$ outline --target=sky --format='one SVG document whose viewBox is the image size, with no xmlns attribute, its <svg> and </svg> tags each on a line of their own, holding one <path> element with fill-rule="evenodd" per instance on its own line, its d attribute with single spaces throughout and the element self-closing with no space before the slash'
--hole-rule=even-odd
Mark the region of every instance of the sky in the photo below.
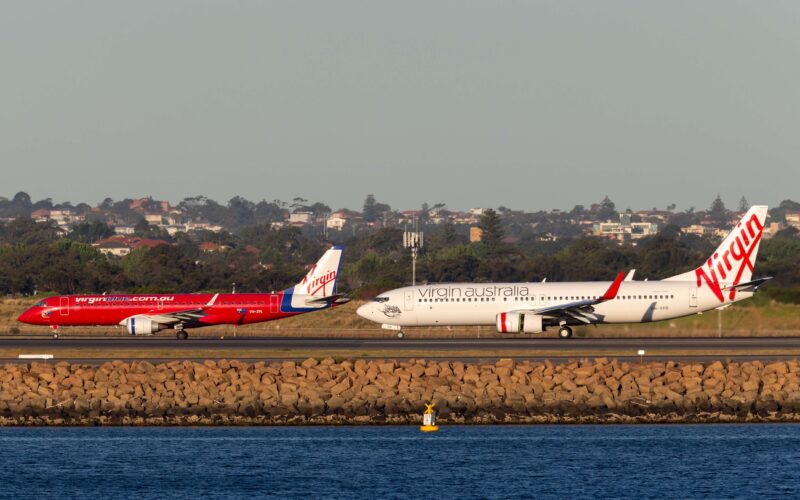
<svg viewBox="0 0 800 500">
<path fill-rule="evenodd" d="M 751 204 L 776 204 L 787 197 L 800 201 L 800 3 L 793 1 L 491 1 L 270 1 L 262 0 L 8 1 L 0 6 L 0 197 L 24 190 L 35 199 L 97 203 L 107 196 L 117 199 L 147 196 L 174 201 L 201 194 L 223 202 L 238 194 L 254 201 L 301 197 L 339 207 L 359 208 L 368 193 L 398 209 L 442 202 L 452 209 L 505 206 L 525 210 L 567 208 L 611 197 L 620 208 L 707 208 L 717 193 L 734 208 L 743 194 Z"/>
</svg>

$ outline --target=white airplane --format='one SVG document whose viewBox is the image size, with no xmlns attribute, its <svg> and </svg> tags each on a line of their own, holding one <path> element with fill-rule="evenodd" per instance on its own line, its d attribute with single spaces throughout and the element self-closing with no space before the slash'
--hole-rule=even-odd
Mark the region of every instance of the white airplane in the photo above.
<svg viewBox="0 0 800 500">
<path fill-rule="evenodd" d="M 570 338 L 573 332 L 571 326 L 610 323 L 640 323 L 672 319 L 726 307 L 733 303 L 751 297 L 758 287 L 770 278 L 751 279 L 767 213 L 768 206 L 752 206 L 704 264 L 694 270 L 659 281 L 633 281 L 633 271 L 619 274 L 613 282 L 470 283 L 432 284 L 400 288 L 383 293 L 357 310 L 357 314 L 390 330 L 396 330 L 398 338 L 404 338 L 403 328 L 413 326 L 465 326 L 496 325 L 498 332 L 536 334 L 544 332 L 548 327 L 558 327 L 559 338 Z"/>
</svg>

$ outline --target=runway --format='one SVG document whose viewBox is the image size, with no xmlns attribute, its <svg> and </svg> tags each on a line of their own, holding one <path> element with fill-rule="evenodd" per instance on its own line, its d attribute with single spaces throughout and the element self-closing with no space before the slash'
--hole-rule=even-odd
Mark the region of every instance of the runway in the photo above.
<svg viewBox="0 0 800 500">
<path fill-rule="evenodd" d="M 382 352 L 403 351 L 416 351 L 431 352 L 440 356 L 452 351 L 477 351 L 490 355 L 495 351 L 529 351 L 539 353 L 551 351 L 561 353 L 591 351 L 610 351 L 636 354 L 638 350 L 703 351 L 727 352 L 731 354 L 765 350 L 800 350 L 800 337 L 662 338 L 584 338 L 562 339 L 540 338 L 408 338 L 401 340 L 389 338 L 317 337 L 228 337 L 224 339 L 209 337 L 200 337 L 178 340 L 173 337 L 91 337 L 63 336 L 57 340 L 47 337 L 0 336 L 0 350 L 45 350 L 54 352 L 79 349 L 124 351 L 129 350 L 186 350 L 207 352 L 212 355 L 214 350 L 261 350 L 278 351 L 283 350 L 378 351 Z"/>
</svg>

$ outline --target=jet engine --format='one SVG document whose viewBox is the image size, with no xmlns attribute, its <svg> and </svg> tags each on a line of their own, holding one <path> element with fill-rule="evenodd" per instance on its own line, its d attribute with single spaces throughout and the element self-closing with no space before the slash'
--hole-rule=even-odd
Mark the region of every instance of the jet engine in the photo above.
<svg viewBox="0 0 800 500">
<path fill-rule="evenodd" d="M 544 332 L 543 317 L 540 315 L 529 313 L 510 312 L 512 313 L 501 313 L 497 315 L 497 331 L 500 333 L 539 333 Z"/>
<path fill-rule="evenodd" d="M 120 324 L 125 327 L 128 334 L 133 335 L 149 335 L 164 329 L 168 328 L 168 325 L 161 324 L 154 321 L 150 318 L 146 316 L 133 316 L 123 320 Z"/>
</svg>

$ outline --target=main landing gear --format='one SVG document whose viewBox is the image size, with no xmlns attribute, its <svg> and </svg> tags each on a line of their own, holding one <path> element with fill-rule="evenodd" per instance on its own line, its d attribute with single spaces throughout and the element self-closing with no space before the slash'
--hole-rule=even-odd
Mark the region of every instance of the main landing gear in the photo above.
<svg viewBox="0 0 800 500">
<path fill-rule="evenodd" d="M 571 338 L 573 334 L 573 332 L 571 328 L 567 326 L 561 326 L 558 331 L 558 334 L 559 338 L 566 339 Z"/>
<path fill-rule="evenodd" d="M 188 338 L 188 333 L 184 330 L 181 329 L 176 332 L 176 338 L 179 340 L 187 340 Z"/>
</svg>

